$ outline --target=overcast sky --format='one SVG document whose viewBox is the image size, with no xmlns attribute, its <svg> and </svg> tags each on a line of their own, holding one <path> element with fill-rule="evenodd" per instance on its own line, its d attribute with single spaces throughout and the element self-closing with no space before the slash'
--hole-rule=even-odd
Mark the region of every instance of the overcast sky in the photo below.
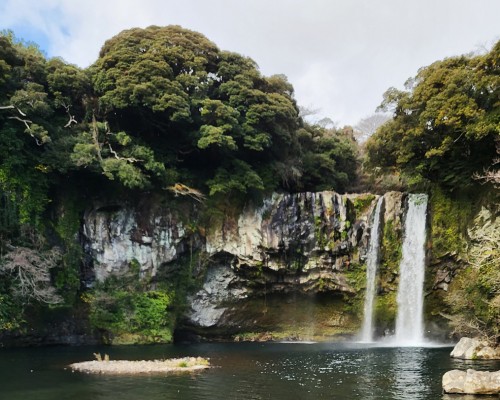
<svg viewBox="0 0 500 400">
<path fill-rule="evenodd" d="M 361 118 L 372 114 L 381 101 L 384 91 L 391 86 L 402 88 L 407 78 L 415 75 L 419 67 L 427 65 L 438 59 L 488 48 L 500 38 L 500 0 L 145 0 L 0 0 L 0 28 L 13 30 L 18 37 L 37 42 L 49 57 L 59 56 L 84 68 L 94 62 L 105 40 L 127 28 L 174 24 L 203 33 L 222 49 L 238 52 L 252 58 L 258 63 L 263 75 L 285 74 L 295 88 L 295 97 L 300 105 L 318 110 L 316 118 L 329 117 L 340 125 L 355 124 Z"/>
</svg>

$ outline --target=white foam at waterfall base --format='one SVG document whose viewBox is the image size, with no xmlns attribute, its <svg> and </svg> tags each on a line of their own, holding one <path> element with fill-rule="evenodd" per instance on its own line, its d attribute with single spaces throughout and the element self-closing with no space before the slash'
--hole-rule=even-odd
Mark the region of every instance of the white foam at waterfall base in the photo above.
<svg viewBox="0 0 500 400">
<path fill-rule="evenodd" d="M 364 318 L 359 341 L 368 343 L 373 342 L 373 307 L 376 291 L 376 279 L 378 267 L 380 239 L 380 227 L 381 211 L 383 200 L 383 195 L 378 199 L 374 213 L 373 220 L 368 249 L 366 273 L 366 286 L 364 308 Z"/>
<path fill-rule="evenodd" d="M 424 296 L 423 289 L 425 270 L 425 251 L 427 206 L 428 196 L 424 194 L 409 194 L 408 207 L 405 223 L 405 230 L 402 251 L 397 299 L 398 312 L 397 313 L 395 334 L 390 341 L 391 345 L 403 347 L 408 346 L 426 346 L 430 344 L 425 341 L 423 318 L 423 306 Z"/>
</svg>

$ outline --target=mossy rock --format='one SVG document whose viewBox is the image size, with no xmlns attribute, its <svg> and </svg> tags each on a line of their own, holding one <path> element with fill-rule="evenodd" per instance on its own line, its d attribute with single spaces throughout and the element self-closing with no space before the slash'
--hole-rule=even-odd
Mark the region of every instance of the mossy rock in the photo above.
<svg viewBox="0 0 500 400">
<path fill-rule="evenodd" d="M 395 327 L 395 324 L 397 312 L 397 292 L 390 292 L 383 295 L 377 296 L 375 302 L 374 319 L 377 332 L 378 330 L 382 335 L 386 331 L 393 331 Z"/>
</svg>

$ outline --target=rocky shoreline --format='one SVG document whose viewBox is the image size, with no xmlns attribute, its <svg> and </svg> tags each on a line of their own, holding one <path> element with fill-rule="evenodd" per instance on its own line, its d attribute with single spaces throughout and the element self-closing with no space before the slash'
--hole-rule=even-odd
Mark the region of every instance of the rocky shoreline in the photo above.
<svg viewBox="0 0 500 400">
<path fill-rule="evenodd" d="M 468 360 L 489 360 L 500 359 L 500 346 L 492 346 L 488 343 L 486 341 L 475 338 L 462 337 L 453 350 L 450 355 L 453 358 Z"/>
<path fill-rule="evenodd" d="M 445 373 L 442 379 L 442 385 L 444 393 L 453 394 L 490 395 L 500 394 L 500 371 L 478 371 L 471 369 L 467 369 L 467 371 L 459 370 L 452 370 Z M 488 343 L 480 339 L 463 337 L 454 348 L 450 355 L 453 358 L 468 360 L 491 360 L 500 359 L 500 346 L 492 346 Z"/>
</svg>

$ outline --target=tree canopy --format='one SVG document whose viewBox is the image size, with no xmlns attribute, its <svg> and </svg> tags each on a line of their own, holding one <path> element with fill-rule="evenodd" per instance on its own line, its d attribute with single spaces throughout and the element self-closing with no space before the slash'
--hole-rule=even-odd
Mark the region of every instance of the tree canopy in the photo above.
<svg viewBox="0 0 500 400">
<path fill-rule="evenodd" d="M 130 188 L 166 187 L 177 182 L 194 187 L 211 195 L 234 193 L 244 194 L 283 187 L 290 190 L 298 190 L 308 185 L 298 179 L 291 184 L 281 166 L 292 164 L 301 172 L 296 176 L 303 176 L 305 149 L 299 144 L 298 133 L 303 124 L 293 97 L 293 88 L 284 75 L 262 76 L 253 60 L 235 53 L 223 51 L 201 34 L 177 26 L 159 27 L 153 26 L 146 29 L 132 29 L 124 31 L 105 43 L 97 60 L 87 71 L 92 83 L 93 102 L 87 110 L 96 120 L 79 136 L 71 158 L 79 166 L 100 171 L 110 179 L 116 179 Z M 334 154 L 328 157 L 331 169 L 336 171 Z"/>
<path fill-rule="evenodd" d="M 318 185 L 343 191 L 350 166 L 343 161 L 355 158 L 355 149 L 325 130 L 310 127 L 301 120 L 293 94 L 293 88 L 284 75 L 262 76 L 253 60 L 235 53 L 221 50 L 201 34 L 175 26 L 160 27 L 152 26 L 145 29 L 129 29 L 105 42 L 96 62 L 84 71 L 57 58 L 47 60 L 35 45 L 21 42 L 8 32 L 1 35 L 0 70 L 0 116 L 3 192 L 14 193 L 13 185 L 22 186 L 18 181 L 31 177 L 36 184 L 50 186 L 50 182 L 72 174 L 73 178 L 79 174 L 112 180 L 129 189 L 164 189 L 178 182 L 210 195 L 258 192 L 282 188 L 286 190 L 314 190 Z M 313 164 L 338 177 L 333 179 L 320 173 L 312 181 L 308 176 Z"/>
<path fill-rule="evenodd" d="M 434 182 L 451 188 L 471 186 L 474 182 L 472 176 L 490 166 L 497 155 L 500 133 L 500 42 L 498 42 L 488 54 L 476 56 L 464 56 L 445 59 L 419 70 L 417 76 L 407 82 L 405 92 L 390 88 L 385 94 L 381 109 L 393 112 L 394 118 L 382 126 L 366 144 L 369 165 L 396 169 L 407 175 L 413 183 Z"/>
</svg>

